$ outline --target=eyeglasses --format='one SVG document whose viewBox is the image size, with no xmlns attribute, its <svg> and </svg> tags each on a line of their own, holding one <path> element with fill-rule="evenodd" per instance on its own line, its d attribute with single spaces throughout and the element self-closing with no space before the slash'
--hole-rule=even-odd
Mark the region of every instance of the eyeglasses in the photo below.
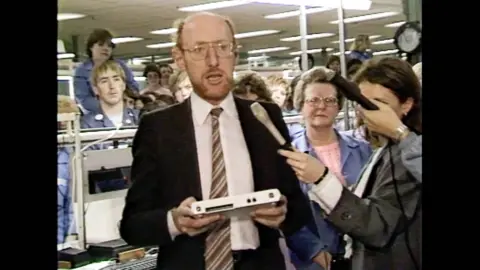
<svg viewBox="0 0 480 270">
<path fill-rule="evenodd" d="M 336 106 L 338 103 L 338 99 L 335 97 L 329 96 L 331 97 L 313 97 L 305 99 L 305 103 L 309 104 L 311 106 L 319 106 L 321 102 L 323 102 L 325 106 L 330 107 Z"/>
<path fill-rule="evenodd" d="M 213 48 L 217 56 L 221 58 L 226 58 L 231 56 L 233 52 L 234 46 L 235 45 L 231 42 L 227 41 L 220 41 L 222 42 L 214 43 L 205 43 L 197 45 L 190 49 L 184 48 L 182 49 L 185 51 L 189 52 L 193 60 L 200 61 L 200 60 L 204 60 L 207 56 L 210 48 Z"/>
</svg>

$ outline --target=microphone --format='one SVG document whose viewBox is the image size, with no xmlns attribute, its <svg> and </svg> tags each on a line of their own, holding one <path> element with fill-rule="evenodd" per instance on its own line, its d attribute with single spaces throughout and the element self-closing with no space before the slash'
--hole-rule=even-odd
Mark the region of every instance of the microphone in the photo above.
<svg viewBox="0 0 480 270">
<path fill-rule="evenodd" d="M 354 83 L 345 79 L 334 71 L 325 67 L 321 67 L 324 71 L 327 77 L 327 80 L 338 88 L 339 91 L 348 99 L 356 102 L 364 108 L 368 110 L 378 110 L 378 106 L 377 106 L 361 94 L 359 87 Z"/>
<path fill-rule="evenodd" d="M 267 112 L 263 106 L 257 102 L 252 103 L 250 107 L 256 119 L 265 126 L 272 135 L 282 147 L 289 150 L 293 150 L 293 148 L 284 138 L 275 126 L 271 120 Z"/>
</svg>

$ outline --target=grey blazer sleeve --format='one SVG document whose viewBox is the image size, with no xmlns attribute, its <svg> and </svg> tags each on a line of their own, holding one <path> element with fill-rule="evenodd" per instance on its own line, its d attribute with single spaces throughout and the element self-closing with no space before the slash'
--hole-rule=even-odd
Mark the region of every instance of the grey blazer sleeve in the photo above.
<svg viewBox="0 0 480 270">
<path fill-rule="evenodd" d="M 356 240 L 370 247 L 381 248 L 387 246 L 399 232 L 403 231 L 405 224 L 396 196 L 389 158 L 388 149 L 383 156 L 382 165 L 378 168 L 376 178 L 372 178 L 368 181 L 374 181 L 373 187 L 368 197 L 364 198 L 359 198 L 349 190 L 344 187 L 339 201 L 329 215 L 327 219 L 336 227 Z M 420 185 L 409 172 L 402 163 L 398 147 L 393 151 L 394 161 L 395 176 L 399 193 L 407 218 L 411 219 L 415 212 L 420 199 Z"/>
<path fill-rule="evenodd" d="M 399 145 L 401 153 L 401 159 L 403 164 L 410 173 L 422 184 L 422 136 L 414 134 L 415 133 L 410 133 Z"/>
</svg>

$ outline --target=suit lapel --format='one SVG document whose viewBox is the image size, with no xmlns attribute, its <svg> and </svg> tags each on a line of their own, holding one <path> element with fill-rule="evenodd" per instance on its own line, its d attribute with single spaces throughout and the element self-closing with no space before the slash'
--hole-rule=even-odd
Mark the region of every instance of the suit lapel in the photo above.
<svg viewBox="0 0 480 270">
<path fill-rule="evenodd" d="M 179 169 L 174 170 L 179 177 L 178 178 L 186 191 L 188 191 L 188 196 L 193 196 L 198 200 L 202 200 L 202 194 L 199 169 L 197 150 L 194 127 L 191 110 L 191 104 L 190 99 L 188 99 L 178 105 L 178 110 L 172 110 L 173 114 L 170 123 L 172 128 L 171 137 L 168 141 L 172 143 L 168 146 L 173 151 L 172 156 L 176 158 L 176 164 L 171 164 Z"/>
</svg>

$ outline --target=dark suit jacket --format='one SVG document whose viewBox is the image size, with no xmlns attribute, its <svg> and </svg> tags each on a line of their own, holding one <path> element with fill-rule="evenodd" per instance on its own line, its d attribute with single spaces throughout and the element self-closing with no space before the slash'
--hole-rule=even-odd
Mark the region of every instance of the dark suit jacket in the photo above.
<svg viewBox="0 0 480 270">
<path fill-rule="evenodd" d="M 194 237 L 186 235 L 177 236 L 172 242 L 167 225 L 167 212 L 191 195 L 201 201 L 202 196 L 190 102 L 189 99 L 182 103 L 144 115 L 139 126 L 133 143 L 132 186 L 128 192 L 120 228 L 121 237 L 132 245 L 159 245 L 158 269 L 176 269 L 204 270 L 205 233 Z M 288 236 L 292 234 L 307 223 L 311 219 L 308 203 L 299 186 L 296 176 L 283 157 L 277 154 L 278 144 L 264 126 L 257 121 L 250 109 L 251 101 L 235 98 L 235 102 L 251 161 L 255 191 L 277 188 L 288 198 L 288 213 L 282 227 L 283 233 Z M 258 251 L 263 253 L 261 257 L 263 269 L 285 269 L 284 259 L 278 245 L 279 231 L 257 224 L 260 240 Z M 278 106 L 270 103 L 262 103 L 275 125 L 287 140 L 289 135 Z"/>
<path fill-rule="evenodd" d="M 408 171 L 401 159 L 401 151 L 397 144 L 391 147 L 395 180 L 392 175 L 392 168 L 390 164 L 390 155 L 388 147 L 384 150 L 372 171 L 364 192 L 362 200 L 344 187 L 340 200 L 328 217 L 329 221 L 343 232 L 351 236 L 354 241 L 353 247 L 352 270 L 415 270 L 407 248 L 405 230 L 407 223 L 409 245 L 417 263 L 421 270 L 422 238 L 422 224 L 421 183 Z M 409 222 L 405 222 L 396 194 L 394 180 L 396 182 L 402 205 Z"/>
</svg>

